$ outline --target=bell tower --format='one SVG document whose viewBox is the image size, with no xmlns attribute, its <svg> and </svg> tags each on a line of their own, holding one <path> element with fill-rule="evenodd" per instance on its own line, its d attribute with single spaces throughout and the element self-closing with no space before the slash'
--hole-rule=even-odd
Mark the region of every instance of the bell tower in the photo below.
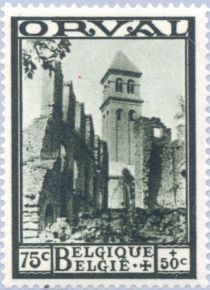
<svg viewBox="0 0 210 290">
<path fill-rule="evenodd" d="M 133 128 L 135 120 L 141 116 L 141 108 L 143 101 L 140 96 L 140 78 L 142 74 L 134 64 L 120 51 L 116 55 L 110 67 L 100 81 L 104 88 L 103 93 L 103 103 L 100 108 L 103 120 L 102 126 L 103 134 L 103 139 L 108 143 L 109 158 L 111 162 L 118 162 L 126 164 L 134 164 L 134 154 L 135 150 L 134 145 L 134 132 Z"/>
</svg>

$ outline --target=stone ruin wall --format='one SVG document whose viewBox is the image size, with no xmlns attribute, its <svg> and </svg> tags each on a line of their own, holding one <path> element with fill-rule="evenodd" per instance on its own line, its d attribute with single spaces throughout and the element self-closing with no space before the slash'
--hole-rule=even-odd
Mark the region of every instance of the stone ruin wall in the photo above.
<svg viewBox="0 0 210 290">
<path fill-rule="evenodd" d="M 45 227 L 48 222 L 55 222 L 58 217 L 67 217 L 70 221 L 74 219 L 80 211 L 86 211 L 97 208 L 103 208 L 107 206 L 108 154 L 106 144 L 98 138 L 96 143 L 94 143 L 94 131 L 92 119 L 90 115 L 86 116 L 84 110 L 84 105 L 77 102 L 71 85 L 69 89 L 69 95 L 68 110 L 62 107 L 63 79 L 60 66 L 58 66 L 54 76 L 56 87 L 54 90 L 54 102 L 52 107 L 52 96 L 44 93 L 43 97 L 49 97 L 50 108 L 47 108 L 47 100 L 43 101 L 42 107 L 44 114 L 34 120 L 32 124 L 23 132 L 23 238 L 26 240 L 37 237 L 39 231 Z M 98 151 L 97 156 L 94 156 L 94 151 Z M 99 192 L 100 196 L 96 196 Z"/>
<path fill-rule="evenodd" d="M 142 117 L 137 119 L 134 125 L 135 151 L 135 169 L 132 175 L 135 180 L 135 207 L 140 208 L 155 208 L 160 206 L 162 207 L 171 208 L 186 207 L 186 180 L 184 176 L 185 170 L 185 159 L 184 140 L 178 140 L 171 142 L 171 130 L 166 127 L 160 120 L 159 118 L 150 118 Z M 110 176 L 108 185 L 109 189 L 109 207 L 115 209 L 124 208 L 124 193 L 126 185 L 123 179 L 122 170 L 121 168 L 116 176 Z M 154 136 L 154 129 L 160 129 L 160 136 Z"/>
<path fill-rule="evenodd" d="M 58 67 L 55 77 L 56 81 L 56 90 L 54 90 L 54 102 L 52 107 L 52 95 L 49 99 L 50 106 L 47 107 L 47 100 L 42 104 L 43 114 L 32 123 L 23 133 L 23 227 L 24 238 L 31 238 L 36 237 L 41 228 L 45 228 L 47 211 L 49 221 L 56 221 L 57 217 L 67 216 L 70 220 L 75 218 L 77 213 L 99 208 L 108 208 L 108 191 L 116 192 L 109 204 L 113 208 L 124 208 L 123 190 L 123 178 L 111 179 L 108 185 L 108 152 L 106 143 L 94 136 L 94 129 L 91 115 L 85 115 L 84 105 L 76 101 L 72 86 L 69 87 L 68 103 L 65 94 L 65 102 L 61 102 L 63 91 L 63 79 L 60 67 Z M 149 206 L 160 205 L 164 207 L 185 207 L 185 156 L 184 141 L 177 140 L 172 142 L 170 130 L 157 118 L 150 119 L 142 117 L 136 121 L 134 126 L 135 144 L 135 206 L 144 208 L 146 199 Z M 155 139 L 153 129 L 158 127 L 162 129 L 163 135 Z M 74 171 L 78 171 L 76 181 Z M 45 97 L 50 97 L 48 92 Z"/>
<path fill-rule="evenodd" d="M 135 175 L 136 189 L 135 187 L 136 197 L 136 207 L 153 207 L 160 206 L 172 208 L 175 207 L 185 207 L 185 178 L 180 178 L 180 173 L 181 167 L 184 171 L 185 164 L 180 165 L 185 160 L 184 149 L 184 145 L 183 141 L 181 144 L 177 141 L 171 142 L 171 134 L 170 129 L 166 128 L 164 124 L 157 118 L 149 119 L 141 116 L 136 122 L 135 126 L 136 150 Z M 160 137 L 154 137 L 154 128 L 160 128 L 162 132 Z M 178 142 L 179 146 L 176 145 Z"/>
</svg>

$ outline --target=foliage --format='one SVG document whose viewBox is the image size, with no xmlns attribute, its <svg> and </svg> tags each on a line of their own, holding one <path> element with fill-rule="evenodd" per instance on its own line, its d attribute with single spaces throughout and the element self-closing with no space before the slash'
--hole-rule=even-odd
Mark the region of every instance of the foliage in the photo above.
<svg viewBox="0 0 210 290">
<path fill-rule="evenodd" d="M 55 232 L 57 232 L 56 237 L 58 242 L 62 241 L 71 242 L 112 243 L 142 243 L 146 242 L 153 243 L 166 243 L 170 244 L 181 243 L 186 243 L 187 238 L 186 223 L 186 213 L 185 209 L 169 209 L 163 208 L 148 210 L 129 208 L 131 209 L 116 210 L 112 209 L 107 211 L 95 214 L 91 214 L 89 216 L 80 217 L 77 224 L 71 228 L 67 225 L 54 225 L 42 233 L 42 237 L 48 235 L 45 239 L 49 242 L 55 242 Z"/>
<path fill-rule="evenodd" d="M 61 60 L 66 57 L 67 53 L 70 53 L 70 48 L 71 44 L 68 39 L 56 40 L 51 39 L 47 40 L 38 39 L 34 40 L 29 40 L 28 43 L 27 50 L 26 48 L 22 50 L 22 58 L 24 73 L 27 78 L 32 79 L 37 68 L 39 64 L 44 70 L 48 70 L 50 75 L 54 70 L 55 68 L 55 62 Z"/>
<path fill-rule="evenodd" d="M 181 120 L 179 119 L 183 120 L 185 115 L 185 101 L 183 97 L 184 96 L 179 96 L 177 97 L 179 106 L 179 111 L 175 114 L 174 118 L 177 120 Z"/>
<path fill-rule="evenodd" d="M 178 110 L 176 114 L 174 116 L 174 120 L 176 124 L 176 127 L 178 139 L 182 139 L 184 138 L 185 126 L 185 100 L 183 96 L 179 96 L 177 97 L 178 103 Z"/>
</svg>

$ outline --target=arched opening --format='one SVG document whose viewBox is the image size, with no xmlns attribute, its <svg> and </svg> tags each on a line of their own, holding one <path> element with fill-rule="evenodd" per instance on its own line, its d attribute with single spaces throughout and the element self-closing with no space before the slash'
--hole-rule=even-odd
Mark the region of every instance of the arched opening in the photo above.
<svg viewBox="0 0 210 290">
<path fill-rule="evenodd" d="M 51 204 L 48 204 L 45 211 L 45 226 L 46 226 L 53 223 L 54 221 L 54 213 L 53 208 Z"/>
<path fill-rule="evenodd" d="M 77 162 L 74 160 L 73 173 L 73 193 L 76 194 L 77 192 L 77 185 L 79 173 Z"/>
<path fill-rule="evenodd" d="M 123 110 L 119 108 L 119 109 L 116 110 L 116 118 L 117 120 L 121 120 L 123 115 Z"/>
<path fill-rule="evenodd" d="M 64 170 L 65 163 L 66 157 L 66 151 L 63 145 L 61 145 L 60 149 L 60 153 L 61 167 L 61 172 L 65 171 Z"/>
<path fill-rule="evenodd" d="M 131 121 L 135 121 L 136 119 L 136 112 L 134 110 L 130 110 L 129 113 L 129 120 Z"/>
<path fill-rule="evenodd" d="M 135 84 L 133 80 L 128 80 L 127 85 L 127 93 L 130 94 L 134 94 L 134 90 Z"/>
<path fill-rule="evenodd" d="M 163 134 L 163 132 L 162 128 L 154 128 L 153 131 L 154 137 L 157 138 L 161 138 Z"/>
<path fill-rule="evenodd" d="M 116 91 L 119 92 L 123 92 L 123 80 L 121 78 L 117 78 L 119 79 L 116 79 Z"/>
</svg>

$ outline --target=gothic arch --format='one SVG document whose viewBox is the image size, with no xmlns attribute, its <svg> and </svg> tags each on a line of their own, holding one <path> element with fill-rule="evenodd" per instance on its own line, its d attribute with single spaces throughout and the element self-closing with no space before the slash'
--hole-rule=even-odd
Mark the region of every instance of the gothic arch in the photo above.
<svg viewBox="0 0 210 290">
<path fill-rule="evenodd" d="M 132 80 L 128 80 L 127 85 L 127 93 L 130 94 L 134 94 L 134 92 L 135 82 Z"/>
<path fill-rule="evenodd" d="M 121 78 L 117 78 L 116 81 L 116 91 L 119 92 L 123 92 L 123 80 Z"/>
</svg>

